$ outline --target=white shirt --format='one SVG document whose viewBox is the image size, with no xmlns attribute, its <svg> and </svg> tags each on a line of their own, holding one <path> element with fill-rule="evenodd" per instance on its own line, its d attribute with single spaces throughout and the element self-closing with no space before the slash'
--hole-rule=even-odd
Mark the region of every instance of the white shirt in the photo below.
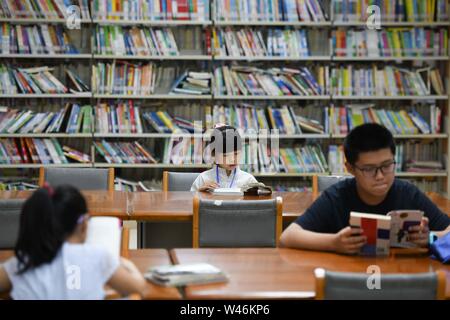
<svg viewBox="0 0 450 320">
<path fill-rule="evenodd" d="M 16 300 L 93 300 L 104 299 L 105 295 L 104 286 L 108 281 L 119 266 L 119 260 L 115 258 L 105 249 L 91 244 L 74 244 L 64 243 L 60 251 L 52 262 L 29 270 L 22 274 L 17 274 L 18 266 L 18 259 L 14 257 L 5 262 L 4 268 L 12 284 L 11 297 Z"/>
<path fill-rule="evenodd" d="M 233 170 L 229 176 L 228 176 L 225 169 L 221 168 L 216 165 L 214 165 L 212 169 L 202 172 L 196 179 L 192 185 L 191 191 L 197 191 L 201 187 L 208 181 L 216 182 L 220 188 L 240 188 L 245 185 L 251 183 L 257 182 L 254 176 L 246 172 L 241 170 L 237 167 L 234 175 Z M 217 179 L 216 174 L 216 167 L 218 171 L 218 175 L 219 179 Z"/>
</svg>

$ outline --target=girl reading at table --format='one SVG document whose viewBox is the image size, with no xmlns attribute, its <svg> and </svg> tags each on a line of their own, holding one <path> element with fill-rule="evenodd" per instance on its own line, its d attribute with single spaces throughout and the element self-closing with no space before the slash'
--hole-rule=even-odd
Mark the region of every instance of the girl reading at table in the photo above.
<svg viewBox="0 0 450 320">
<path fill-rule="evenodd" d="M 254 176 L 244 171 L 240 170 L 239 165 L 242 146 L 242 141 L 238 132 L 234 127 L 227 125 L 216 125 L 214 129 L 211 141 L 213 145 L 214 164 L 212 168 L 200 174 L 194 182 L 190 191 L 210 191 L 219 188 L 240 188 L 245 185 L 257 182 Z"/>
<path fill-rule="evenodd" d="M 121 294 L 126 295 L 133 293 L 144 295 L 146 288 L 146 281 L 131 261 L 116 258 L 103 247 L 85 243 L 89 216 L 85 199 L 78 190 L 70 186 L 60 186 L 54 190 L 50 187 L 39 189 L 24 203 L 20 219 L 20 226 L 18 238 L 15 249 L 15 256 L 10 259 L 0 266 L 0 292 L 10 292 L 10 296 L 14 299 L 38 300 L 57 299 L 101 299 L 105 297 L 104 286 L 108 285 Z"/>
</svg>

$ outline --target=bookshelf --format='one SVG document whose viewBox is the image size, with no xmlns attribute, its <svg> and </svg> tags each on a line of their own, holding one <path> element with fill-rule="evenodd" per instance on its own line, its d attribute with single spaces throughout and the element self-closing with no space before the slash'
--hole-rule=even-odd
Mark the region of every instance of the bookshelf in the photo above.
<svg viewBox="0 0 450 320">
<path fill-rule="evenodd" d="M 205 106 L 252 103 L 278 106 L 284 104 L 300 109 L 309 103 L 332 105 L 374 102 L 378 108 L 383 103 L 400 103 L 401 107 L 419 102 L 437 104 L 443 111 L 442 132 L 425 134 L 394 134 L 395 138 L 401 141 L 415 140 L 428 141 L 437 141 L 445 155 L 445 171 L 424 173 L 412 172 L 398 172 L 398 176 L 408 178 L 427 178 L 440 180 L 440 191 L 447 193 L 450 189 L 450 181 L 447 177 L 450 164 L 448 153 L 450 149 L 448 118 L 450 107 L 450 51 L 445 55 L 421 56 L 392 56 L 366 57 L 362 56 L 342 57 L 335 54 L 330 40 L 334 30 L 341 29 L 364 28 L 367 23 L 359 21 L 342 21 L 338 19 L 333 10 L 335 3 L 341 0 L 326 1 L 325 10 L 328 16 L 327 21 L 280 21 L 262 20 L 256 21 L 222 20 L 217 16 L 216 3 L 223 0 L 211 0 L 209 9 L 210 17 L 200 21 L 182 20 L 119 19 L 110 20 L 98 19 L 91 10 L 91 19 L 81 19 L 81 30 L 75 31 L 80 33 L 81 41 L 88 39 L 87 43 L 82 44 L 84 51 L 78 54 L 0 54 L 0 63 L 26 63 L 30 65 L 49 61 L 53 65 L 61 65 L 68 61 L 73 64 L 85 65 L 90 71 L 98 63 L 111 63 L 117 61 L 140 64 L 150 62 L 181 67 L 194 66 L 201 70 L 213 73 L 216 66 L 226 64 L 268 66 L 273 65 L 282 66 L 284 62 L 293 67 L 318 64 L 332 67 L 340 64 L 363 65 L 373 62 L 380 66 L 387 65 L 414 67 L 429 64 L 439 69 L 444 80 L 445 94 L 413 95 L 339 95 L 331 92 L 319 95 L 291 95 L 287 96 L 265 95 L 222 95 L 214 92 L 204 95 L 170 94 L 167 90 L 157 91 L 150 95 L 128 94 L 101 94 L 93 92 L 70 94 L 0 94 L 0 105 L 12 104 L 20 107 L 20 101 L 54 99 L 62 105 L 68 101 L 95 106 L 99 103 L 115 103 L 119 101 L 135 101 L 143 108 L 153 108 L 166 110 L 170 112 L 173 106 L 183 103 Z M 252 28 L 258 30 L 266 30 L 280 27 L 318 32 L 325 37 L 316 41 L 323 41 L 328 48 L 323 50 L 312 50 L 308 56 L 295 57 L 258 55 L 252 56 L 226 56 L 207 51 L 205 31 L 227 27 L 237 30 L 241 28 Z M 201 35 L 195 49 L 180 48 L 178 55 L 129 55 L 99 54 L 94 45 L 96 28 L 101 26 L 116 26 L 126 28 L 169 28 L 173 30 L 193 30 Z M 126 163 L 106 163 L 95 150 L 92 142 L 104 139 L 111 141 L 126 141 L 137 140 L 147 142 L 154 154 L 162 160 L 162 155 L 158 153 L 157 145 L 172 137 L 183 137 L 183 134 L 175 135 L 168 133 L 98 133 L 94 131 L 90 133 L 1 133 L 0 138 L 56 138 L 85 145 L 84 152 L 92 156 L 92 161 L 88 164 L 69 163 L 63 166 L 72 167 L 114 167 L 131 179 L 134 173 L 126 173 L 131 169 L 201 170 L 207 168 L 206 164 Z M 326 157 L 328 144 L 340 144 L 345 135 L 328 132 L 319 134 L 308 133 L 296 134 L 279 134 L 280 144 L 287 145 L 315 142 L 321 145 Z M 417 28 L 446 29 L 450 32 L 449 21 L 381 21 L 381 28 Z M 14 25 L 29 25 L 40 24 L 65 25 L 66 20 L 61 18 L 0 18 L 0 24 L 7 23 Z M 313 173 L 279 172 L 281 173 L 255 173 L 254 175 L 270 183 L 271 179 L 286 179 L 286 181 L 301 178 L 308 182 Z M 1 164 L 0 168 L 33 169 L 42 166 L 62 166 L 51 164 Z M 205 112 L 202 110 L 196 113 L 201 117 L 192 120 L 203 120 Z M 92 74 L 88 71 L 84 78 L 90 79 Z M 158 101 L 164 104 L 154 107 L 153 103 Z M 251 136 L 244 134 L 247 141 Z"/>
</svg>

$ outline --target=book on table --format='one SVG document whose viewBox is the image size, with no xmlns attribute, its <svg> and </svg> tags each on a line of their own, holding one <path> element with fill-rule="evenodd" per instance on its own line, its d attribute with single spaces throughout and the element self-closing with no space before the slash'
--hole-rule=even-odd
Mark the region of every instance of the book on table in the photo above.
<svg viewBox="0 0 450 320">
<path fill-rule="evenodd" d="M 222 282 L 227 282 L 228 278 L 225 273 L 215 266 L 205 263 L 198 263 L 194 264 L 164 265 L 149 269 L 145 274 L 145 278 L 156 284 L 164 286 L 182 286 L 190 284 L 198 284 Z"/>
</svg>

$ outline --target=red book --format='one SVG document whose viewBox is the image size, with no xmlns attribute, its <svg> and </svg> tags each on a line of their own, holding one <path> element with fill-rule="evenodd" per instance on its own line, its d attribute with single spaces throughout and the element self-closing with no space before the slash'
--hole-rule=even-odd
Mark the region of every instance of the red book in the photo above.
<svg viewBox="0 0 450 320">
<path fill-rule="evenodd" d="M 177 19 L 180 20 L 189 20 L 189 7 L 188 0 L 179 0 L 178 2 L 177 0 L 178 8 L 178 12 Z"/>
<path fill-rule="evenodd" d="M 211 46 L 211 30 L 208 28 L 206 28 L 205 31 L 205 39 L 206 51 L 207 55 L 211 55 L 212 51 Z"/>
</svg>

